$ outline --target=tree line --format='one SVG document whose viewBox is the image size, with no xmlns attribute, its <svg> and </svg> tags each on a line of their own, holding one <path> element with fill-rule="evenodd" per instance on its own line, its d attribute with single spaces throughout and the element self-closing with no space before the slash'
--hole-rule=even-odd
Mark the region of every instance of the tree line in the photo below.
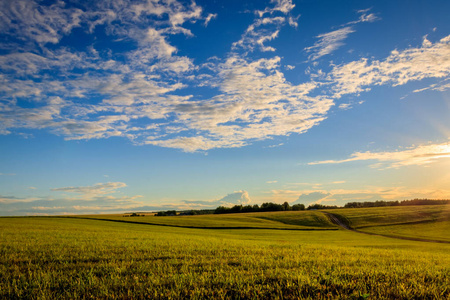
<svg viewBox="0 0 450 300">
<path fill-rule="evenodd" d="M 317 204 L 310 205 L 306 208 L 304 204 L 297 204 L 291 205 L 287 202 L 280 204 L 269 202 L 267 202 L 260 205 L 256 204 L 252 205 L 235 205 L 231 207 L 220 206 L 215 209 L 209 210 L 192 210 L 182 211 L 178 213 L 175 210 L 161 211 L 154 215 L 159 216 L 194 215 L 211 214 L 220 214 L 238 213 L 259 212 L 288 211 L 316 210 L 319 209 L 337 209 L 342 207 Z M 350 202 L 345 204 L 343 208 L 362 208 L 373 207 L 396 206 L 423 205 L 433 205 L 450 204 L 450 200 L 415 199 L 410 200 L 394 201 L 386 201 L 382 200 L 371 202 Z"/>
<path fill-rule="evenodd" d="M 358 208 L 373 207 L 396 206 L 400 206 L 423 205 L 435 205 L 450 204 L 450 200 L 442 200 L 422 199 L 411 199 L 413 200 L 393 201 L 385 201 L 381 200 L 373 202 L 350 202 L 344 205 L 344 208 Z"/>
<path fill-rule="evenodd" d="M 260 205 L 257 204 L 253 205 L 236 205 L 231 207 L 220 206 L 215 209 L 214 214 L 238 213 L 251 212 L 260 212 L 281 211 L 296 211 L 305 210 L 305 204 L 295 204 L 291 206 L 288 202 L 284 202 L 283 204 L 279 204 L 270 202 L 267 202 Z"/>
</svg>

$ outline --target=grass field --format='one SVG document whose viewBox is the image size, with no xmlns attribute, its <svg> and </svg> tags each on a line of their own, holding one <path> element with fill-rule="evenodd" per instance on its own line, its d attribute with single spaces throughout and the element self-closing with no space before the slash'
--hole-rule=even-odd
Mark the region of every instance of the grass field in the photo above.
<svg viewBox="0 0 450 300">
<path fill-rule="evenodd" d="M 243 215 L 183 217 L 178 220 L 191 220 L 188 226 L 211 227 L 215 217 L 229 229 L 206 229 L 148 225 L 155 219 L 168 223 L 157 217 L 100 216 L 104 218 L 135 220 L 140 223 L 126 223 L 92 219 L 40 217 L 0 218 L 0 299 L 7 299 L 172 299 L 401 299 L 450 299 L 450 244 L 419 242 L 367 235 L 345 230 L 317 230 L 322 225 L 327 229 L 334 227 L 325 219 L 321 219 L 321 211 L 310 212 L 252 214 Z M 237 226 L 234 230 L 225 220 L 234 219 L 235 224 L 250 224 L 254 220 L 258 228 L 238 229 L 251 226 Z M 420 233 L 422 224 L 427 232 L 433 222 L 415 223 Z M 305 217 L 305 221 L 295 220 L 295 216 Z M 380 227 L 388 228 L 386 218 Z M 276 230 L 264 228 L 271 223 Z M 352 216 L 347 212 L 346 217 L 353 222 Z M 296 230 L 289 230 L 287 225 L 294 226 Z M 316 230 L 297 230 L 303 227 Z M 177 222 L 179 217 L 172 217 Z"/>
<path fill-rule="evenodd" d="M 195 228 L 230 229 L 243 228 L 248 229 L 252 228 L 279 229 L 297 229 L 304 230 L 308 229 L 312 230 L 317 229 L 338 229 L 323 213 L 315 211 L 290 211 L 286 212 L 243 213 L 235 214 L 205 215 L 157 217 L 152 215 L 145 216 L 131 217 L 128 215 L 99 215 L 81 216 L 84 218 L 111 220 L 123 222 L 144 223 L 155 225 L 165 225 L 177 227 Z"/>
<path fill-rule="evenodd" d="M 450 242 L 450 205 L 424 205 L 422 206 L 388 207 L 382 207 L 355 209 L 350 209 L 328 210 L 328 212 L 339 215 L 345 222 L 353 228 L 360 231 L 379 234 L 401 237 L 429 239 Z"/>
</svg>

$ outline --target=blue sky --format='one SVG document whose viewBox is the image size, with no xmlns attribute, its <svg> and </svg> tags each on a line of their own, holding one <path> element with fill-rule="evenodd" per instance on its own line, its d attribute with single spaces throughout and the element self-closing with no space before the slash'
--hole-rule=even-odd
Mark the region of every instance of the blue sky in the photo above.
<svg viewBox="0 0 450 300">
<path fill-rule="evenodd" d="M 416 198 L 450 198 L 450 30 L 448 1 L 174 1 L 43 1 L 20 0 L 0 2 L 0 215 L 72 214 L 213 208 L 219 205 L 251 204 L 267 202 L 339 205 L 352 201 L 396 200 Z"/>
</svg>

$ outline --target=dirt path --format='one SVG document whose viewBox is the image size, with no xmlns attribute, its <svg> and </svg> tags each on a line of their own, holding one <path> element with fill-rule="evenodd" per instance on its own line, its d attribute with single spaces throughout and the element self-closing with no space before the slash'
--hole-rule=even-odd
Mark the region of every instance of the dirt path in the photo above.
<svg viewBox="0 0 450 300">
<path fill-rule="evenodd" d="M 385 237 L 398 239 L 407 240 L 426 242 L 441 243 L 450 243 L 449 241 L 436 240 L 419 238 L 408 237 L 392 235 L 379 234 L 361 231 L 352 228 L 348 225 L 344 223 L 339 219 L 338 215 L 326 212 L 321 212 L 323 213 L 329 218 L 331 222 L 347 230 L 348 230 L 359 233 L 368 235 L 372 235 Z"/>
<path fill-rule="evenodd" d="M 339 218 L 335 215 L 327 212 L 323 212 L 331 221 L 333 223 L 347 230 L 355 231 L 357 230 L 354 230 L 350 227 L 339 220 Z"/>
</svg>

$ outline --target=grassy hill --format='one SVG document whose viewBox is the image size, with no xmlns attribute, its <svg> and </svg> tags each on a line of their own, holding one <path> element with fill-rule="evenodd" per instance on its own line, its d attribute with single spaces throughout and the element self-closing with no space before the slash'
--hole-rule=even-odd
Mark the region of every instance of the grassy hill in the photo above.
<svg viewBox="0 0 450 300">
<path fill-rule="evenodd" d="M 321 211 L 306 211 L 210 216 L 164 217 L 83 216 L 73 217 L 32 217 L 0 218 L 0 299 L 74 299 L 83 298 L 106 299 L 354 299 L 450 299 L 450 244 L 411 241 L 363 234 L 346 230 L 328 230 L 336 227 Z M 390 208 L 376 209 L 333 210 L 333 213 L 342 213 L 354 226 L 364 230 L 394 226 L 405 226 L 405 219 L 409 220 L 417 232 L 426 232 L 432 226 L 447 222 L 445 208 L 427 208 L 424 212 L 404 207 L 403 214 Z M 366 222 L 362 215 L 373 216 Z M 157 221 L 161 225 L 150 225 Z"/>
<path fill-rule="evenodd" d="M 360 231 L 365 232 L 386 235 L 396 237 L 400 237 L 437 240 L 450 242 L 450 205 L 422 205 L 424 206 L 383 207 L 329 210 L 327 211 L 338 216 L 351 227 Z"/>
<path fill-rule="evenodd" d="M 215 215 L 174 216 L 164 217 L 159 217 L 151 215 L 132 217 L 128 215 L 102 215 L 80 216 L 79 217 L 114 221 L 168 226 L 190 228 L 228 229 L 252 229 L 292 229 L 303 230 L 326 229 L 338 229 L 323 213 L 316 211 L 290 211 L 286 212 L 276 212 L 246 213 Z"/>
</svg>

